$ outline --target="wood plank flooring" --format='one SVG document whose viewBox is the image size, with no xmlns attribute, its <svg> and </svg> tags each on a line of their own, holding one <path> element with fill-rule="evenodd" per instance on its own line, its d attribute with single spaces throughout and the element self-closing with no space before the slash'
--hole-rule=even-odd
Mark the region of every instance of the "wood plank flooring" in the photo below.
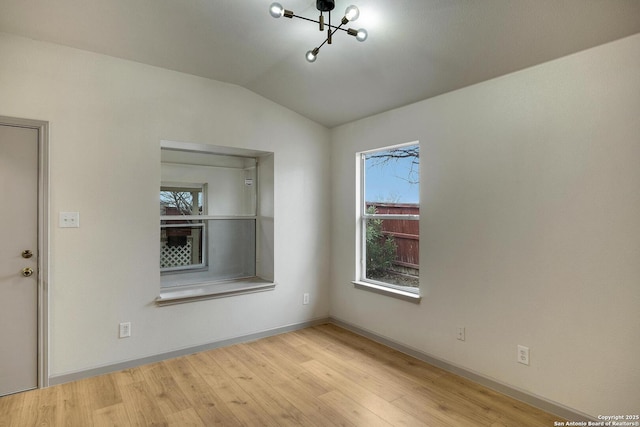
<svg viewBox="0 0 640 427">
<path fill-rule="evenodd" d="M 330 324 L 326 324 L 259 340 L 200 353 L 61 385 L 0 398 L 0 427 L 51 426 L 376 426 L 484 426 L 499 427 L 522 426 L 553 426 L 559 418 Z"/>
</svg>

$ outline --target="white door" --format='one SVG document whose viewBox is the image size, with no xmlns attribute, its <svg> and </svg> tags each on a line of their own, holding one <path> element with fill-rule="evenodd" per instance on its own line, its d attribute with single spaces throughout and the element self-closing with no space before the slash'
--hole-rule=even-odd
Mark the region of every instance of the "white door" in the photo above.
<svg viewBox="0 0 640 427">
<path fill-rule="evenodd" d="M 36 388 L 38 384 L 38 279 L 37 245 L 38 237 L 38 129 L 0 125 L 0 396 L 30 389 Z"/>
</svg>

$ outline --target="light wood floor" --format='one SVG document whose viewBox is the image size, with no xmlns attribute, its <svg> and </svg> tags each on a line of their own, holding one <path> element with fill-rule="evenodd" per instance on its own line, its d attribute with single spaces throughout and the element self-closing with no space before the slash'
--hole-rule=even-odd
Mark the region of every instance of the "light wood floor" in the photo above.
<svg viewBox="0 0 640 427">
<path fill-rule="evenodd" d="M 176 426 L 367 426 L 552 426 L 558 418 L 333 325 L 327 324 L 246 343 L 204 352 L 75 382 L 0 398 L 0 426 L 159 426 L 163 425 Z"/>
</svg>

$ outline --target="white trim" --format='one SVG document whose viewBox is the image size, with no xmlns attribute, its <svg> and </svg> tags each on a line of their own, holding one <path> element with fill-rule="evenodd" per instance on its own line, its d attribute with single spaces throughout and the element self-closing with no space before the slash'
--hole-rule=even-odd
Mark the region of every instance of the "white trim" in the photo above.
<svg viewBox="0 0 640 427">
<path fill-rule="evenodd" d="M 379 285 L 368 281 L 356 280 L 352 282 L 356 288 L 363 290 L 371 291 L 379 294 L 393 297 L 415 303 L 420 303 L 422 298 L 420 294 L 416 292 L 405 291 L 387 283 Z"/>
<path fill-rule="evenodd" d="M 365 214 L 361 215 L 363 219 L 372 219 L 393 220 L 420 220 L 420 215 L 406 214 Z"/>
<path fill-rule="evenodd" d="M 40 388 L 49 386 L 48 367 L 48 336 L 49 286 L 49 218 L 50 214 L 49 199 L 49 141 L 48 128 L 49 126 L 47 122 L 38 122 L 39 146 L 39 207 L 38 211 L 40 232 L 38 245 L 39 247 L 39 304 L 41 312 L 39 319 L 39 368 L 38 366 L 39 376 L 38 383 Z"/>
<path fill-rule="evenodd" d="M 254 170 L 256 166 L 242 167 L 243 168 L 232 166 L 214 165 L 200 164 L 196 164 L 184 162 L 168 161 L 160 161 L 163 165 L 183 167 L 186 166 L 196 166 L 199 168 L 215 169 L 236 170 Z M 213 153 L 205 152 L 203 153 L 194 151 L 182 150 L 177 150 L 162 148 L 162 150 L 169 151 L 182 151 L 188 153 L 193 153 L 208 154 L 216 156 L 225 157 L 236 157 L 244 159 L 252 159 L 256 160 L 256 165 L 258 157 L 253 157 L 249 155 L 246 156 L 242 155 L 232 155 L 217 153 Z"/>
<path fill-rule="evenodd" d="M 232 220 L 253 219 L 257 219 L 256 215 L 196 215 L 165 215 L 160 217 L 160 221 L 178 221 L 182 220 L 187 221 L 215 220 Z"/>
<path fill-rule="evenodd" d="M 385 146 L 378 148 L 371 149 L 367 150 L 359 151 L 358 154 L 366 154 L 381 151 L 386 151 L 396 149 L 403 147 L 414 145 L 419 145 L 420 141 L 419 140 L 415 140 L 415 141 L 403 143 L 398 144 L 389 146 Z"/>
<path fill-rule="evenodd" d="M 49 123 L 45 121 L 16 118 L 12 117 L 0 116 L 0 124 L 4 125 L 34 129 L 38 131 L 38 241 L 38 299 L 37 303 L 38 323 L 37 337 L 38 343 L 37 368 L 38 388 L 43 388 L 49 386 L 49 353 L 48 349 L 49 339 L 49 300 L 48 296 L 49 290 L 49 219 L 50 215 L 49 196 L 50 191 L 49 170 Z"/>
<path fill-rule="evenodd" d="M 192 223 L 184 222 L 186 223 L 172 224 L 161 224 L 160 227 L 163 228 L 184 228 L 188 227 L 199 228 L 204 228 L 205 223 Z M 176 221 L 184 218 L 179 216 L 177 217 L 173 217 L 176 218 Z"/>
<path fill-rule="evenodd" d="M 180 151 L 196 152 L 247 158 L 248 157 L 259 157 L 269 155 L 274 153 L 269 152 L 249 149 L 211 145 L 207 144 L 188 142 L 184 142 L 165 140 L 161 140 L 160 145 L 161 149 Z"/>
<path fill-rule="evenodd" d="M 171 192 L 172 191 L 179 191 L 186 192 L 186 190 L 200 189 L 203 193 L 205 184 L 201 183 L 195 183 L 173 182 L 164 182 L 164 180 L 161 184 L 161 191 Z M 175 165 L 184 166 L 184 164 L 174 163 L 162 162 L 162 164 L 170 164 Z M 174 190 L 165 190 L 165 188 L 170 188 Z"/>
<path fill-rule="evenodd" d="M 276 285 L 273 281 L 265 280 L 257 277 L 233 280 L 212 282 L 206 282 L 194 284 L 161 288 L 160 294 L 155 301 L 159 306 L 171 305 L 188 302 L 232 296 L 244 294 L 274 290 Z"/>
<path fill-rule="evenodd" d="M 365 235 L 366 225 L 365 219 L 366 211 L 365 192 L 364 188 L 366 183 L 365 178 L 365 174 L 366 166 L 365 157 L 362 152 L 358 153 L 359 179 L 358 186 L 357 184 L 358 198 L 357 205 L 359 208 L 357 220 L 357 235 L 356 237 L 360 247 L 360 258 L 356 272 L 356 280 L 366 276 L 366 233 Z"/>
</svg>

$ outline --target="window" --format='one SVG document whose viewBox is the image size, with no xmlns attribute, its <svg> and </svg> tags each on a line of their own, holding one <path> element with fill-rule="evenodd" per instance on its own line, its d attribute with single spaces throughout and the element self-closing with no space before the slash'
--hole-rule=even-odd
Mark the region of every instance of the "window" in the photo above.
<svg viewBox="0 0 640 427">
<path fill-rule="evenodd" d="M 186 219 L 202 215 L 204 210 L 204 184 L 196 185 L 183 184 L 179 187 L 161 186 L 160 197 L 160 216 L 165 219 L 161 220 L 161 249 L 160 262 L 161 272 L 193 270 L 206 267 L 204 251 L 206 247 L 204 240 L 206 233 L 206 222 L 199 219 Z"/>
<path fill-rule="evenodd" d="M 419 144 L 412 143 L 377 150 L 358 153 L 360 166 L 358 247 L 360 258 L 357 284 L 368 284 L 394 291 L 419 295 L 419 176 Z"/>
<path fill-rule="evenodd" d="M 160 215 L 160 252 L 161 292 L 158 302 L 173 301 L 177 299 L 208 297 L 266 289 L 262 285 L 273 286 L 273 157 L 271 153 L 196 144 L 188 144 L 163 141 L 161 152 Z"/>
</svg>

